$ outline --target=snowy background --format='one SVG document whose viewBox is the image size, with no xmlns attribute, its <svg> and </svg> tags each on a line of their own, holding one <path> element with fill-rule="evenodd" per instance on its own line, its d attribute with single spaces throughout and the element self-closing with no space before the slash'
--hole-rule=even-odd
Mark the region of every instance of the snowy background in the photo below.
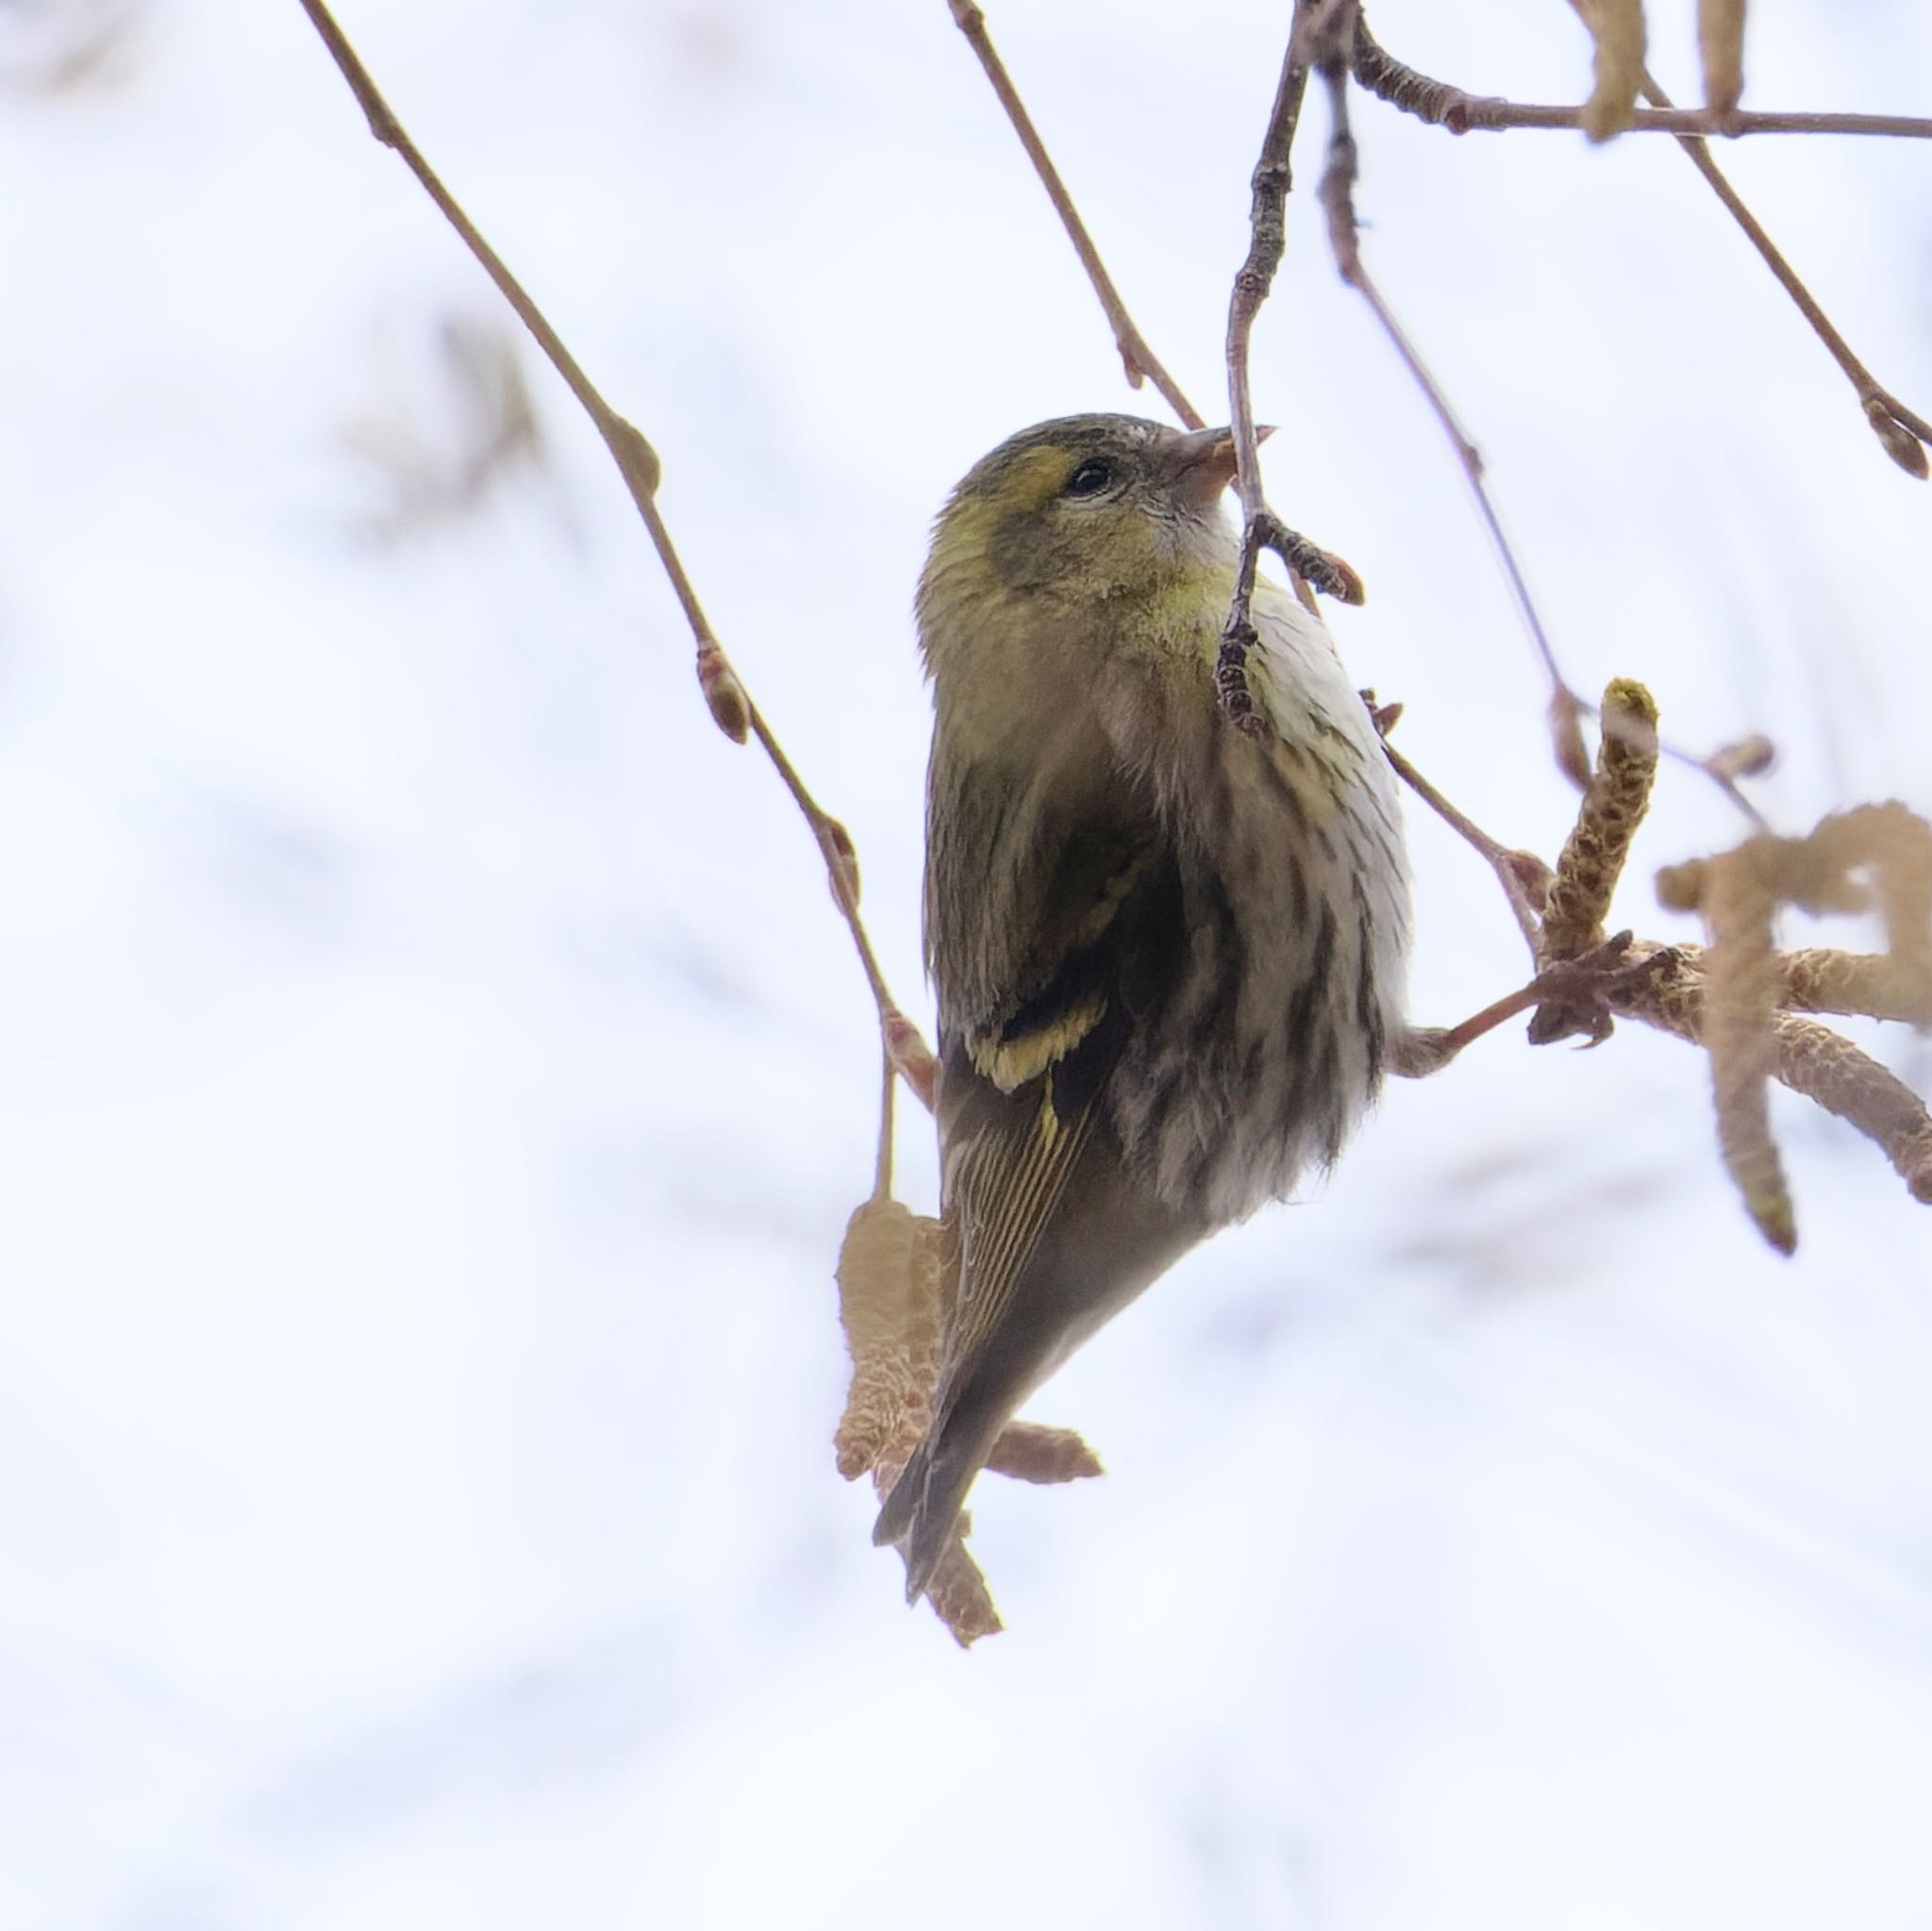
<svg viewBox="0 0 1932 1931">
<path fill-rule="evenodd" d="M 1780 1106 L 1804 1246 L 1783 1264 L 1751 1232 L 1719 1174 L 1697 1057 L 1631 1026 L 1594 1055 L 1492 1039 L 1436 1083 L 1394 1090 L 1332 1183 L 1197 1254 L 1066 1372 L 1034 1411 L 1085 1429 L 1112 1473 L 1074 1492 L 987 1485 L 974 1537 L 1010 1632 L 962 1656 L 867 1539 L 874 1504 L 830 1464 L 843 1366 L 829 1269 L 846 1213 L 870 1185 L 876 1084 L 871 1007 L 806 833 L 768 768 L 710 727 L 680 617 L 600 446 L 398 162 L 376 146 L 294 0 L 9 0 L 0 22 L 0 1916 L 8 1931 L 501 1931 L 532 1926 L 1624 1931 L 1932 1924 L 1932 1224 L 1872 1148 L 1799 1102 Z M 925 714 L 907 609 L 930 513 L 972 458 L 1040 416 L 1135 406 L 1078 269 L 944 5 L 351 0 L 342 22 L 428 155 L 667 465 L 663 506 L 723 639 L 808 779 L 855 832 L 888 976 L 924 1021 L 916 925 Z M 1370 260 L 1475 431 L 1578 688 L 1641 674 L 1688 745 L 1769 730 L 1784 754 L 1761 796 L 1783 827 L 1871 796 L 1928 807 L 1927 493 L 1885 460 L 1845 384 L 1671 142 L 1435 134 L 1359 105 Z M 1406 702 L 1405 749 L 1499 835 L 1554 853 L 1573 806 L 1543 748 L 1541 686 L 1441 438 L 1330 264 L 1303 195 L 1255 358 L 1274 503 L 1365 574 L 1369 607 L 1332 618 L 1359 680 Z M 1208 410 L 1286 7 L 1014 0 L 991 24 L 1149 339 Z M 1932 408 L 1932 156 L 1923 144 L 1795 140 L 1726 148 L 1722 159 L 1881 380 Z M 1907 0 L 1758 7 L 1751 102 L 1927 110 L 1932 20 Z M 1588 52 L 1555 0 L 1457 9 L 1384 0 L 1386 44 L 1475 91 L 1575 99 Z M 1444 1023 L 1518 981 L 1521 944 L 1480 863 L 1412 814 L 1422 924 L 1415 1011 Z M 1624 915 L 1660 935 L 1648 873 L 1739 831 L 1712 787 L 1667 769 Z M 478 452 L 507 354 L 529 385 L 532 433 Z M 1657 0 L 1657 68 L 1694 98 L 1689 0 Z M 917 1120 L 902 1137 L 908 1197 L 929 1201 L 933 1160 Z M 1924 1089 L 1932 1052 L 1893 1027 L 1882 1047 Z"/>
</svg>

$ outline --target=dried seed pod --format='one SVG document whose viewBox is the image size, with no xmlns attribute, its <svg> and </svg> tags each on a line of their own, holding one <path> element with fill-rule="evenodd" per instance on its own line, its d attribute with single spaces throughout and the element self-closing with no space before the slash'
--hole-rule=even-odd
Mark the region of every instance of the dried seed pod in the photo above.
<svg viewBox="0 0 1932 1931">
<path fill-rule="evenodd" d="M 889 1462 L 903 1463 L 924 1431 L 937 1362 L 941 1317 L 939 1226 L 890 1198 L 874 1198 L 862 1204 L 849 1219 L 836 1269 L 841 1319 L 853 1370 L 845 1408 L 834 1439 L 839 1472 L 848 1480 Z"/>
<path fill-rule="evenodd" d="M 1729 116 L 1737 110 L 1741 95 L 1745 0 L 1699 0 L 1698 35 L 1707 105 L 1716 116 Z"/>
<path fill-rule="evenodd" d="M 1074 1430 L 1017 1421 L 1007 1423 L 984 1464 L 987 1469 L 1012 1478 L 1038 1484 L 1057 1484 L 1101 1475 L 1105 1471 L 1096 1454 Z"/>
<path fill-rule="evenodd" d="M 963 1649 L 983 1636 L 999 1633 L 1004 1626 L 992 1603 L 983 1573 L 964 1547 L 967 1520 L 963 1517 L 926 1587 L 926 1596 L 938 1617 Z"/>
<path fill-rule="evenodd" d="M 1582 109 L 1582 129 L 1592 142 L 1604 141 L 1632 125 L 1637 98 L 1642 82 L 1647 32 L 1641 0 L 1581 0 L 1578 8 L 1595 40 L 1593 92 Z"/>
<path fill-rule="evenodd" d="M 1754 841 L 1707 867 L 1702 907 L 1713 940 L 1706 957 L 1704 1042 L 1710 1060 L 1721 1153 L 1749 1212 L 1771 1245 L 1789 1256 L 1795 1248 L 1796 1232 L 1791 1201 L 1769 1122 L 1768 1083 L 1778 1057 L 1773 1024 L 1780 985 L 1771 929 L 1775 905 L 1762 841 Z"/>
<path fill-rule="evenodd" d="M 1760 776 L 1768 773 L 1775 761 L 1776 752 L 1773 741 L 1762 733 L 1755 733 L 1731 744 L 1721 747 L 1706 760 L 1707 768 L 1718 776 L 1732 780 Z"/>
</svg>

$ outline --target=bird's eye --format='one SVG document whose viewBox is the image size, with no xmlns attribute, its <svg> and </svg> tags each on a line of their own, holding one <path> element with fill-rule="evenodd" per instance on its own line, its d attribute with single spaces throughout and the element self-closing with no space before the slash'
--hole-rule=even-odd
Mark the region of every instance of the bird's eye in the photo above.
<svg viewBox="0 0 1932 1931">
<path fill-rule="evenodd" d="M 1113 466 L 1104 459 L 1090 458 L 1076 467 L 1065 485 L 1064 493 L 1074 497 L 1091 496 L 1106 489 L 1114 479 Z"/>
</svg>

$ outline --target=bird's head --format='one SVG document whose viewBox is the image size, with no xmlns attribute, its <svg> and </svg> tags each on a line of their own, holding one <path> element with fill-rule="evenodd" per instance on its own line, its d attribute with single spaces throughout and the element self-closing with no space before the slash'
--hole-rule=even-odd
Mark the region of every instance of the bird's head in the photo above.
<svg viewBox="0 0 1932 1931">
<path fill-rule="evenodd" d="M 1136 418 L 1095 413 L 1049 421 L 1014 435 L 977 463 L 958 485 L 938 521 L 919 595 L 930 649 L 934 619 L 977 608 L 978 612 L 1047 605 L 1098 606 L 1161 597 L 1176 581 L 1210 569 L 1224 577 L 1233 558 L 1234 539 L 1220 504 L 1236 470 L 1234 439 L 1227 429 L 1177 430 Z"/>
</svg>

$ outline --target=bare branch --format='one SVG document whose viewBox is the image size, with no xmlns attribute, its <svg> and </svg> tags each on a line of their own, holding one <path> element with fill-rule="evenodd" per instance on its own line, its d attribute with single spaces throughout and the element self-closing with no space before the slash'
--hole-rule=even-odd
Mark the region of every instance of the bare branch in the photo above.
<svg viewBox="0 0 1932 1931">
<path fill-rule="evenodd" d="M 1460 423 L 1442 390 L 1367 271 L 1362 258 L 1353 200 L 1357 154 L 1349 125 L 1345 79 L 1335 61 L 1324 67 L 1333 119 L 1329 156 L 1318 194 L 1327 215 L 1331 246 L 1341 279 L 1360 293 L 1422 393 L 1454 450 L 1533 646 L 1551 684 L 1546 714 L 1555 761 L 1580 790 L 1590 783 L 1589 759 L 1581 739 L 1580 719 L 1596 709 L 1574 691 L 1565 676 L 1488 486 L 1482 455 Z M 1737 783 L 1737 771 L 1753 769 L 1728 750 L 1705 757 L 1664 742 L 1655 746 L 1661 754 L 1705 773 L 1759 829 L 1769 829 L 1762 816 Z M 1620 728 L 1615 721 L 1605 721 L 1606 731 Z"/>
<path fill-rule="evenodd" d="M 1501 844 L 1454 805 L 1385 739 L 1384 752 L 1395 773 L 1425 804 L 1482 857 L 1495 874 L 1533 958 L 1538 955 L 1541 941 L 1541 920 L 1538 899 L 1548 888 L 1550 870 L 1533 854 Z"/>
<path fill-rule="evenodd" d="M 1509 587 L 1525 629 L 1552 686 L 1548 714 L 1557 762 L 1579 788 L 1588 783 L 1588 765 L 1576 722 L 1590 707 L 1571 688 L 1558 664 L 1553 645 L 1486 483 L 1484 458 L 1457 418 L 1445 394 L 1369 275 L 1361 256 L 1353 198 L 1357 155 L 1349 122 L 1346 76 L 1338 52 L 1323 67 L 1330 104 L 1332 125 L 1327 161 L 1317 194 L 1325 211 L 1332 250 L 1341 280 L 1360 293 L 1450 442 Z"/>
<path fill-rule="evenodd" d="M 1781 1004 L 1791 1011 L 1864 1016 L 1932 1028 L 1932 976 L 1913 961 L 1889 954 L 1863 955 L 1823 948 L 1807 948 L 1785 953 L 1781 959 L 1783 981 Z"/>
<path fill-rule="evenodd" d="M 457 202 L 397 120 L 323 0 L 300 2 L 341 72 L 377 141 L 396 152 L 485 271 L 599 431 L 628 490 L 694 636 L 699 684 L 715 722 L 737 743 L 755 735 L 813 833 L 824 861 L 834 900 L 846 923 L 877 1008 L 881 1033 L 896 1067 L 918 1064 L 907 1037 L 918 1034 L 891 996 L 858 912 L 858 870 L 849 833 L 814 800 L 721 648 L 655 501 L 662 467 L 649 441 L 605 400 L 526 291 Z"/>
<path fill-rule="evenodd" d="M 1776 1045 L 1772 1024 L 1779 985 L 1774 952 L 1774 892 L 1763 867 L 1740 862 L 1713 868 L 1701 905 L 1714 942 L 1706 956 L 1706 992 L 1702 1039 L 1710 1062 L 1721 1153 L 1750 1214 L 1772 1245 L 1787 1255 L 1795 1249 L 1796 1228 L 1788 1185 L 1770 1128 L 1767 1082 L 1776 1061 Z"/>
<path fill-rule="evenodd" d="M 1679 136 L 1679 144 L 1753 244 L 1855 389 L 1867 420 L 1887 454 L 1909 474 L 1923 480 L 1928 477 L 1927 443 L 1932 443 L 1932 424 L 1910 410 L 1872 376 L 1709 154 L 1707 142 L 1698 136 Z M 1646 72 L 1641 82 L 1645 98 L 1668 108 L 1668 98 Z"/>
<path fill-rule="evenodd" d="M 1311 31 L 1319 32 L 1346 0 L 1297 0 L 1274 98 L 1251 184 L 1250 239 L 1247 253 L 1234 278 L 1224 343 L 1231 422 L 1237 455 L 1236 485 L 1243 518 L 1243 536 L 1235 585 L 1218 652 L 1215 679 L 1223 708 L 1240 729 L 1258 729 L 1246 682 L 1246 657 L 1257 641 L 1252 621 L 1252 602 L 1259 554 L 1266 541 L 1257 436 L 1252 400 L 1250 348 L 1254 323 L 1270 291 L 1285 250 L 1287 197 L 1291 187 L 1291 154 L 1309 74 Z"/>
<path fill-rule="evenodd" d="M 955 22 L 972 47 L 1049 196 L 1111 326 L 1129 386 L 1139 390 L 1144 378 L 1151 381 L 1184 424 L 1191 428 L 1204 427 L 1204 421 L 1154 354 L 1128 313 L 1067 190 L 989 36 L 981 8 L 970 0 L 947 0 Z"/>
<path fill-rule="evenodd" d="M 1389 54 L 1358 18 L 1352 62 L 1355 76 L 1367 91 L 1402 111 L 1454 134 L 1517 130 L 1582 130 L 1585 110 L 1574 107 L 1516 103 L 1500 97 L 1479 95 L 1424 75 Z M 1624 131 L 1684 136 L 1834 135 L 1932 139 L 1932 118 L 1853 112 L 1741 110 L 1725 116 L 1701 109 L 1636 109 Z"/>
</svg>

